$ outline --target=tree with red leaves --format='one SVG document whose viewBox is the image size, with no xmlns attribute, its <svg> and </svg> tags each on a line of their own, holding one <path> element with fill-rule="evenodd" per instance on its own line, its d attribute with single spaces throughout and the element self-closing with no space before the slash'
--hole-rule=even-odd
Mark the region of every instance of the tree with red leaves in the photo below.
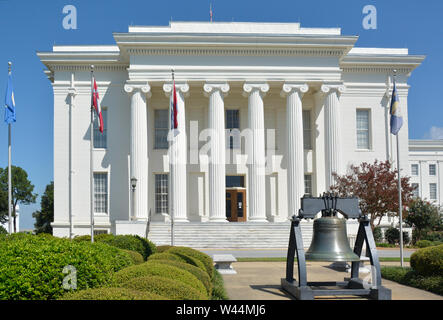
<svg viewBox="0 0 443 320">
<path fill-rule="evenodd" d="M 398 181 L 397 170 L 393 170 L 390 161 L 380 162 L 376 159 L 373 165 L 365 162 L 357 166 L 351 165 L 349 174 L 341 176 L 334 173 L 335 185 L 331 186 L 331 191 L 336 193 L 342 197 L 356 196 L 360 199 L 359 203 L 362 213 L 370 218 L 371 229 L 380 224 L 382 217 L 388 214 L 394 216 L 398 216 L 398 209 L 399 205 L 398 198 Z M 402 198 L 402 202 L 405 206 L 412 198 L 412 193 L 415 188 L 411 186 L 409 177 L 401 177 Z M 406 211 L 403 207 L 403 217 L 406 217 Z"/>
</svg>

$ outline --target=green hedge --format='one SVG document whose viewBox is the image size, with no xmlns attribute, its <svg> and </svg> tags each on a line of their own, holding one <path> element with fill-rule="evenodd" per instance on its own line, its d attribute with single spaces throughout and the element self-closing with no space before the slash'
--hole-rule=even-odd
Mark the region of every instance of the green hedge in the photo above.
<svg viewBox="0 0 443 320">
<path fill-rule="evenodd" d="M 163 297 L 153 293 L 140 291 L 135 290 L 126 288 L 108 288 L 103 288 L 87 289 L 65 294 L 58 300 L 168 300 Z"/>
<path fill-rule="evenodd" d="M 228 300 L 228 296 L 224 287 L 224 282 L 222 277 L 220 273 L 214 268 L 213 288 L 213 290 L 211 300 Z"/>
<path fill-rule="evenodd" d="M 434 246 L 426 248 L 420 249 L 415 252 L 411 255 L 410 262 L 411 267 L 419 274 L 423 276 L 443 276 L 443 243 L 442 245 Z"/>
<path fill-rule="evenodd" d="M 149 257 L 148 261 L 157 260 L 170 260 L 179 261 L 195 266 L 199 268 L 205 272 L 207 272 L 205 267 L 203 263 L 199 260 L 189 256 L 182 254 L 174 254 L 167 251 L 168 252 L 154 254 Z"/>
<path fill-rule="evenodd" d="M 180 281 L 175 280 L 158 276 L 146 276 L 142 277 L 134 278 L 118 286 L 120 287 L 132 289 L 140 291 L 148 292 L 163 296 L 173 300 L 208 300 L 207 296 L 190 286 Z"/>
<path fill-rule="evenodd" d="M 441 295 L 443 295 L 443 276 L 423 276 L 419 274 L 414 270 L 410 268 L 394 267 L 390 267 L 384 266 L 380 268 L 383 278 L 397 282 L 402 284 L 421 289 Z"/>
<path fill-rule="evenodd" d="M 144 276 L 158 276 L 169 279 L 179 281 L 199 291 L 203 295 L 207 295 L 206 289 L 201 281 L 191 273 L 185 270 L 169 265 L 161 264 L 154 261 L 150 261 L 144 263 L 140 265 L 132 266 L 124 269 L 114 274 L 112 283 L 116 286 L 120 286 L 121 284 L 126 282 L 132 279 L 137 278 Z"/>
<path fill-rule="evenodd" d="M 118 235 L 106 234 L 102 234 L 94 237 L 94 242 L 101 242 L 122 249 L 130 250 L 138 252 L 142 255 L 145 261 L 151 254 L 156 253 L 156 248 L 155 244 L 144 238 L 134 235 Z M 81 236 L 73 238 L 76 241 L 91 241 L 89 234 L 88 236 Z"/>
<path fill-rule="evenodd" d="M 213 279 L 214 275 L 214 264 L 212 258 L 206 254 L 194 249 L 187 247 L 173 247 L 166 251 L 168 253 L 176 254 L 180 256 L 186 256 L 191 258 L 196 259 L 202 263 L 204 267 L 211 279 Z"/>
<path fill-rule="evenodd" d="M 0 299 L 56 299 L 66 292 L 62 286 L 63 280 L 68 274 L 63 273 L 63 268 L 69 265 L 76 267 L 77 272 L 77 289 L 94 288 L 107 284 L 110 280 L 113 273 L 133 264 L 131 257 L 120 249 L 101 243 L 78 242 L 52 237 L 46 237 L 24 234 L 14 234 L 0 237 Z"/>
<path fill-rule="evenodd" d="M 169 265 L 185 270 L 189 272 L 199 279 L 203 284 L 205 287 L 209 297 L 212 295 L 212 290 L 213 286 L 210 278 L 206 271 L 203 271 L 202 269 L 190 264 L 184 262 L 173 260 L 167 260 L 156 259 L 152 260 L 148 260 L 154 263 L 157 263 Z M 171 255 L 174 256 L 175 258 L 175 255 Z"/>
<path fill-rule="evenodd" d="M 123 249 L 121 249 L 125 252 L 129 254 L 135 265 L 141 264 L 145 261 L 144 260 L 143 256 L 139 253 L 135 251 Z"/>
<path fill-rule="evenodd" d="M 170 249 L 171 248 L 173 247 L 169 245 L 163 245 L 161 246 L 157 246 L 157 251 L 155 252 L 160 253 L 162 253 Z"/>
</svg>

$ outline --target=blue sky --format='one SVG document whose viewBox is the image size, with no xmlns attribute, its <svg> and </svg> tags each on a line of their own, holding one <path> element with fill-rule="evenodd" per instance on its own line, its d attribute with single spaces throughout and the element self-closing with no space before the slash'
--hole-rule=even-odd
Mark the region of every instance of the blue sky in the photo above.
<svg viewBox="0 0 443 320">
<path fill-rule="evenodd" d="M 50 51 L 53 44 L 114 44 L 112 32 L 126 32 L 129 25 L 168 25 L 169 21 L 209 21 L 209 6 L 211 2 L 215 21 L 298 22 L 305 27 L 341 27 L 342 34 L 360 36 L 356 46 L 373 47 L 409 48 L 410 54 L 427 55 L 424 63 L 414 71 L 409 83 L 412 88 L 409 95 L 409 136 L 414 139 L 443 137 L 443 105 L 441 101 L 441 76 L 443 72 L 442 54 L 443 50 L 443 1 L 439 0 L 388 0 L 334 0 L 311 0 L 307 1 L 285 0 L 264 1 L 260 0 L 190 0 L 184 1 L 118 0 L 52 0 L 40 1 L 0 0 L 0 95 L 3 102 L 7 78 L 7 62 L 12 60 L 17 114 L 17 122 L 13 126 L 13 164 L 26 169 L 38 195 L 43 194 L 45 187 L 53 178 L 53 98 L 51 86 L 43 72 L 44 67 L 36 56 L 36 51 Z M 365 30 L 361 24 L 365 15 L 361 12 L 366 5 L 374 5 L 377 10 L 377 30 Z M 62 23 L 64 16 L 63 11 L 64 5 L 74 5 L 77 9 L 77 30 L 65 30 Z M 34 222 L 31 213 L 40 208 L 40 196 L 36 204 L 22 207 L 21 228 L 32 229 Z M 7 125 L 2 121 L 0 125 L 0 167 L 7 167 Z"/>
</svg>

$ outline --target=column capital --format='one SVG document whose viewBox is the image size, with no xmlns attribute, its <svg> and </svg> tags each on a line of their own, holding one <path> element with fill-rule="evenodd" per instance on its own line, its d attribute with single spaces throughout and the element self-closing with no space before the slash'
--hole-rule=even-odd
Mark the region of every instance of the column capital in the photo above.
<svg viewBox="0 0 443 320">
<path fill-rule="evenodd" d="M 208 82 L 204 84 L 204 88 L 203 86 L 205 96 L 209 96 L 212 93 L 216 91 L 220 91 L 221 94 L 226 96 L 230 88 L 229 84 L 226 82 Z"/>
<path fill-rule="evenodd" d="M 77 95 L 77 91 L 76 88 L 72 87 L 69 87 L 68 90 L 68 95 L 71 97 L 75 97 Z"/>
<path fill-rule="evenodd" d="M 185 82 L 176 82 L 175 84 L 176 90 L 181 92 L 182 93 L 186 96 L 190 95 L 189 94 L 189 85 Z M 165 93 L 165 94 L 168 98 L 171 94 L 173 90 L 173 82 L 168 82 L 163 85 L 163 89 Z"/>
<path fill-rule="evenodd" d="M 320 89 L 321 93 L 326 94 L 332 93 L 333 92 L 337 92 L 337 94 L 341 94 L 345 92 L 346 90 L 346 89 L 345 85 L 341 84 L 329 84 L 325 83 L 327 84 L 322 84 Z"/>
<path fill-rule="evenodd" d="M 308 91 L 310 89 L 309 88 L 308 84 L 304 83 L 297 83 L 289 82 L 285 82 L 283 85 L 282 90 L 280 95 L 283 97 L 284 97 L 292 93 L 292 92 L 297 91 L 302 95 Z"/>
<path fill-rule="evenodd" d="M 269 90 L 269 84 L 265 82 L 245 82 L 243 86 L 243 91 L 244 89 L 243 96 L 248 97 L 253 91 L 258 90 L 261 96 L 264 96 Z"/>
<path fill-rule="evenodd" d="M 136 91 L 140 91 L 141 93 L 146 95 L 147 97 L 151 97 L 151 88 L 148 82 L 141 83 L 139 82 L 136 83 L 128 82 L 124 85 L 124 91 L 129 94 L 132 94 L 136 92 Z"/>
</svg>

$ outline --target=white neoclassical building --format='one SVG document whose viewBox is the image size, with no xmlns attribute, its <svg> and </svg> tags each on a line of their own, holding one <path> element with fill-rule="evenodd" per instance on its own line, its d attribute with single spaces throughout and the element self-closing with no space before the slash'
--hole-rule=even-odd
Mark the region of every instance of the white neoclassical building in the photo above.
<svg viewBox="0 0 443 320">
<path fill-rule="evenodd" d="M 89 234 L 91 202 L 94 208 L 95 229 L 102 232 L 147 234 L 157 243 L 168 243 L 171 233 L 169 214 L 174 213 L 176 243 L 195 246 L 281 246 L 287 244 L 288 220 L 299 209 L 300 199 L 305 193 L 317 195 L 327 190 L 332 181 L 332 172 L 344 173 L 349 165 L 377 159 L 395 159 L 395 140 L 389 133 L 389 109 L 393 70 L 397 71 L 397 85 L 404 121 L 399 137 L 401 164 L 405 173 L 409 175 L 408 152 L 408 78 L 425 57 L 409 54 L 407 49 L 361 48 L 356 46 L 357 36 L 342 35 L 340 28 L 302 28 L 299 23 L 171 22 L 169 26 L 131 26 L 126 33 L 114 33 L 115 45 L 54 46 L 52 52 L 38 52 L 54 91 L 54 158 L 55 206 L 54 235 L 68 236 L 72 221 L 74 234 Z M 102 136 L 95 127 L 92 169 L 90 163 L 90 66 L 93 64 L 105 120 L 105 131 Z M 168 110 L 171 91 L 171 69 L 175 70 L 179 115 L 179 133 L 168 153 Z M 131 177 L 137 178 L 135 189 L 131 187 Z M 91 201 L 91 169 L 93 177 L 93 197 Z"/>
</svg>

